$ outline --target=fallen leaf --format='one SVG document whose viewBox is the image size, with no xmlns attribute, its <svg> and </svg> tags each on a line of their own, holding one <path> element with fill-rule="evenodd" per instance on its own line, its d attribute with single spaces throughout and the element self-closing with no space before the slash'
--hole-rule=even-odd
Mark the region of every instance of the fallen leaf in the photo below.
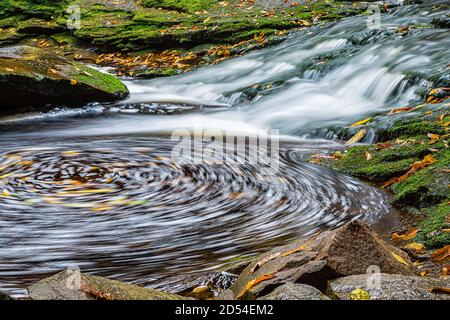
<svg viewBox="0 0 450 320">
<path fill-rule="evenodd" d="M 193 289 L 191 293 L 198 294 L 204 293 L 209 291 L 211 289 L 207 286 L 206 286 L 202 285 L 204 286 L 199 286 Z"/>
<path fill-rule="evenodd" d="M 347 145 L 353 144 L 359 142 L 366 134 L 366 129 L 361 129 L 361 130 L 357 132 L 354 136 L 347 141 L 346 144 Z"/>
<path fill-rule="evenodd" d="M 322 233 L 320 232 L 316 234 L 299 246 L 295 248 L 285 252 L 277 252 L 266 257 L 256 263 L 250 271 L 250 274 L 252 274 L 260 268 L 260 267 L 268 262 L 273 260 L 279 257 L 284 257 L 295 253 L 304 250 L 311 250 L 307 247 Z"/>
<path fill-rule="evenodd" d="M 391 236 L 391 239 L 395 241 L 406 241 L 411 240 L 415 238 L 417 234 L 420 229 L 416 228 L 414 228 L 409 230 L 405 233 L 401 234 L 397 233 L 393 233 Z"/>
<path fill-rule="evenodd" d="M 422 277 L 426 277 L 429 273 L 429 271 L 423 271 L 421 272 L 420 273 L 421 278 Z"/>
<path fill-rule="evenodd" d="M 82 284 L 80 288 L 80 290 L 89 295 L 93 297 L 97 300 L 113 300 L 111 294 L 104 292 L 103 292 L 84 284 Z"/>
<path fill-rule="evenodd" d="M 450 255 L 450 245 L 448 245 L 444 247 L 433 252 L 432 257 L 431 257 L 433 261 L 442 261 L 447 259 Z"/>
<path fill-rule="evenodd" d="M 411 250 L 418 254 L 425 254 L 426 252 L 426 248 L 423 244 L 419 243 L 409 243 L 403 248 L 410 250 Z"/>
<path fill-rule="evenodd" d="M 392 256 L 399 262 L 407 266 L 408 266 L 408 264 L 402 257 L 397 254 L 393 252 L 391 252 Z"/>
<path fill-rule="evenodd" d="M 382 188 L 385 188 L 395 183 L 401 182 L 405 180 L 411 176 L 414 173 L 421 169 L 425 168 L 430 165 L 435 163 L 436 161 L 432 154 L 429 154 L 425 156 L 423 160 L 419 161 L 416 162 L 412 164 L 410 169 L 408 172 L 401 176 L 392 178 L 386 182 L 382 185 Z"/>
<path fill-rule="evenodd" d="M 203 22 L 203 24 L 204 24 L 208 23 L 211 19 L 211 17 L 206 18 Z"/>
<path fill-rule="evenodd" d="M 403 107 L 401 108 L 395 108 L 391 110 L 388 114 L 389 115 L 398 114 L 396 113 L 408 112 L 414 109 L 415 108 L 409 107 Z"/>
<path fill-rule="evenodd" d="M 366 160 L 369 161 L 373 158 L 372 154 L 366 151 L 365 156 L 366 156 Z"/>
<path fill-rule="evenodd" d="M 354 290 L 349 294 L 351 300 L 370 300 L 370 296 L 369 292 L 366 291 L 362 289 L 359 288 Z"/>
<path fill-rule="evenodd" d="M 428 133 L 427 136 L 430 139 L 429 142 L 430 145 L 435 143 L 439 140 L 440 136 L 441 135 L 430 133 Z"/>
<path fill-rule="evenodd" d="M 362 120 L 352 124 L 351 127 L 354 127 L 362 125 L 367 123 L 372 119 L 370 116 L 369 118 Z"/>
<path fill-rule="evenodd" d="M 448 287 L 434 287 L 430 289 L 431 294 L 432 293 L 449 294 L 450 294 L 450 288 Z"/>
<path fill-rule="evenodd" d="M 265 274 L 255 279 L 251 280 L 247 283 L 242 291 L 237 295 L 235 299 L 237 300 L 241 298 L 243 296 L 250 290 L 258 284 L 264 281 L 266 281 L 274 278 L 276 276 L 272 274 Z"/>
<path fill-rule="evenodd" d="M 78 81 L 74 79 L 71 79 L 70 82 L 70 84 L 74 86 L 78 84 Z"/>
</svg>

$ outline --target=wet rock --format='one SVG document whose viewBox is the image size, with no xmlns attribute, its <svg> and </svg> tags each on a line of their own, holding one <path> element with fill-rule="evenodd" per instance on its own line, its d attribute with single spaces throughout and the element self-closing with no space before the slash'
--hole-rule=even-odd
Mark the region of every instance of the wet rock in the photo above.
<svg viewBox="0 0 450 320">
<path fill-rule="evenodd" d="M 450 300 L 450 295 L 445 293 L 433 292 L 432 288 L 445 288 L 450 286 L 450 279 L 425 278 L 421 277 L 389 274 L 379 274 L 380 278 L 379 287 L 374 279 L 375 275 L 364 274 L 360 275 L 354 275 L 329 281 L 327 291 L 327 295 L 342 300 L 350 300 L 350 293 L 358 289 L 361 289 L 367 292 L 370 300 Z"/>
<path fill-rule="evenodd" d="M 127 97 L 129 93 L 127 88 L 115 77 L 98 71 L 50 52 L 29 46 L 14 46 L 0 49 L 0 98 L 2 102 L 0 106 L 0 113 L 7 114 L 13 114 L 21 111 L 34 110 L 49 104 L 61 104 L 69 106 L 82 104 L 95 101 L 101 102 L 118 100 Z"/>
<path fill-rule="evenodd" d="M 441 28 L 450 28 L 450 15 L 449 17 L 443 16 L 440 17 L 432 19 L 431 23 L 434 27 Z"/>
<path fill-rule="evenodd" d="M 181 296 L 175 294 L 158 291 L 107 279 L 102 277 L 94 276 L 83 274 L 77 271 L 65 270 L 53 276 L 44 279 L 29 287 L 28 290 L 29 296 L 34 300 L 179 300 L 186 299 Z"/>
<path fill-rule="evenodd" d="M 406 275 L 414 275 L 416 270 L 405 252 L 390 245 L 383 240 L 369 228 L 367 224 L 359 221 L 353 221 L 335 230 L 322 232 L 309 239 L 303 239 L 282 247 L 276 248 L 254 260 L 240 275 L 237 281 L 230 288 L 236 299 L 254 299 L 270 293 L 279 286 L 288 282 L 310 284 L 323 292 L 326 288 L 328 280 L 349 275 L 366 273 L 370 267 L 385 273 L 394 273 Z"/>
<path fill-rule="evenodd" d="M 303 284 L 291 283 L 287 283 L 278 287 L 273 291 L 269 294 L 258 298 L 258 300 L 331 300 L 326 296 L 322 292 L 311 286 Z"/>
<path fill-rule="evenodd" d="M 7 293 L 0 291 L 0 300 L 12 300 L 12 299 Z"/>
<path fill-rule="evenodd" d="M 220 291 L 222 291 L 228 288 L 237 280 L 238 276 L 227 272 L 206 272 L 202 274 L 182 275 L 170 278 L 165 280 L 163 285 L 159 285 L 153 286 L 154 289 L 174 293 L 199 299 L 205 299 L 214 297 Z M 199 288 L 203 288 L 203 290 L 199 290 Z"/>
</svg>

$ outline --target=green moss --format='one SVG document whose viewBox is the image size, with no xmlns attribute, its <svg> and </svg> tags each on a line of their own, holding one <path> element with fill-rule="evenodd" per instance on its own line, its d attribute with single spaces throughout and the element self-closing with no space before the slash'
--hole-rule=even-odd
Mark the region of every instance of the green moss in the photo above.
<svg viewBox="0 0 450 320">
<path fill-rule="evenodd" d="M 76 72 L 69 74 L 71 78 L 80 82 L 102 90 L 109 93 L 113 94 L 119 91 L 122 92 L 128 92 L 127 87 L 118 79 L 112 75 L 106 74 L 86 66 L 80 63 L 73 62 L 73 67 Z"/>
<path fill-rule="evenodd" d="M 450 116 L 446 116 L 440 122 L 437 116 L 449 114 L 450 108 L 448 107 L 431 109 L 431 113 L 417 113 L 395 122 L 388 128 L 378 133 L 382 140 L 388 142 L 381 144 L 350 147 L 339 160 L 323 160 L 321 164 L 342 172 L 382 184 L 392 178 L 401 176 L 410 170 L 413 163 L 422 160 L 427 154 L 432 154 L 436 162 L 415 172 L 402 181 L 394 183 L 387 188 L 394 194 L 392 200 L 394 205 L 412 212 L 421 213 L 426 217 L 421 226 L 421 240 L 431 247 L 441 246 L 450 242 L 448 233 L 441 231 L 450 212 L 450 208 L 447 203 L 450 199 L 450 176 L 448 172 L 450 168 L 450 152 L 448 148 L 448 131 L 442 124 L 450 119 Z M 428 133 L 438 134 L 442 136 L 437 142 L 430 144 Z"/>
<path fill-rule="evenodd" d="M 142 0 L 142 5 L 148 8 L 162 8 L 172 10 L 176 10 L 186 12 L 193 12 L 202 10 L 206 10 L 214 6 L 218 2 L 214 0 Z"/>
<path fill-rule="evenodd" d="M 450 199 L 450 188 L 448 187 L 450 183 L 450 175 L 443 170 L 450 168 L 450 151 L 446 149 L 434 155 L 437 161 L 436 164 L 430 166 L 424 169 L 420 170 L 409 178 L 402 182 L 394 184 L 391 189 L 394 194 L 393 200 L 396 205 L 402 206 L 427 207 L 441 202 L 446 199 Z"/>
<path fill-rule="evenodd" d="M 450 227 L 446 221 L 450 213 L 450 206 L 446 201 L 440 204 L 423 210 L 426 217 L 419 226 L 420 227 L 420 231 L 417 237 L 416 241 L 423 243 L 428 247 L 432 248 L 441 247 L 450 244 L 450 233 L 442 230 Z"/>
</svg>

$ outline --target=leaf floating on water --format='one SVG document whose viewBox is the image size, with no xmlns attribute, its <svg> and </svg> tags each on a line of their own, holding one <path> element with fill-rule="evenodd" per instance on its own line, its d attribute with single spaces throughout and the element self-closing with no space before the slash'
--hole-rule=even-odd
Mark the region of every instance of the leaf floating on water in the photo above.
<svg viewBox="0 0 450 320">
<path fill-rule="evenodd" d="M 414 239 L 417 235 L 418 231 L 420 231 L 420 229 L 416 228 L 414 228 L 409 230 L 405 233 L 401 234 L 397 233 L 393 233 L 391 236 L 391 239 L 395 241 L 406 241 Z"/>
<path fill-rule="evenodd" d="M 369 292 L 366 291 L 362 289 L 359 288 L 354 290 L 349 294 L 351 300 L 370 300 L 370 296 Z"/>
<path fill-rule="evenodd" d="M 389 115 L 393 115 L 398 113 L 407 112 L 411 111 L 412 110 L 416 108 L 408 107 L 403 107 L 401 108 L 395 108 L 391 110 L 388 114 Z"/>
<path fill-rule="evenodd" d="M 64 156 L 75 156 L 80 155 L 80 153 L 76 151 L 65 151 L 61 153 Z"/>
<path fill-rule="evenodd" d="M 351 127 L 354 127 L 362 125 L 367 123 L 373 119 L 370 116 L 369 118 L 362 120 L 352 124 Z"/>
<path fill-rule="evenodd" d="M 445 260 L 450 257 L 450 245 L 448 245 L 444 247 L 433 252 L 432 256 L 432 260 L 435 261 L 441 261 Z"/>
<path fill-rule="evenodd" d="M 347 145 L 353 144 L 359 142 L 366 134 L 366 129 L 361 129 L 361 130 L 357 132 L 354 136 L 347 141 L 346 144 Z"/>
<path fill-rule="evenodd" d="M 399 262 L 407 266 L 408 266 L 408 263 L 399 255 L 393 252 L 391 252 L 392 256 Z"/>
<path fill-rule="evenodd" d="M 191 291 L 193 292 L 191 293 L 198 294 L 204 293 L 209 291 L 211 289 L 207 286 L 199 286 L 195 288 Z"/>
<path fill-rule="evenodd" d="M 251 280 L 247 283 L 242 291 L 236 296 L 236 300 L 240 299 L 243 296 L 250 290 L 258 284 L 265 281 L 275 278 L 275 275 L 273 274 L 265 274 L 255 279 Z"/>
</svg>

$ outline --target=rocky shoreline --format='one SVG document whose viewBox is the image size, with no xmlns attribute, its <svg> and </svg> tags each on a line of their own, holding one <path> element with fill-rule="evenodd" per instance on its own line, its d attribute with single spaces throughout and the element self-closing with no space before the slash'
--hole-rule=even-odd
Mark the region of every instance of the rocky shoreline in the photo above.
<svg viewBox="0 0 450 320">
<path fill-rule="evenodd" d="M 422 276 L 416 266 L 418 261 L 413 262 L 407 252 L 388 243 L 379 237 L 367 224 L 357 220 L 352 221 L 337 229 L 320 232 L 308 238 L 300 239 L 281 247 L 276 248 L 248 262 L 238 276 L 227 272 L 211 274 L 207 278 L 197 277 L 185 282 L 185 286 L 166 292 L 137 286 L 82 273 L 78 270 L 66 270 L 38 282 L 28 287 L 29 299 L 36 300 L 184 300 L 188 299 L 215 300 L 385 300 L 450 300 L 450 280 L 449 276 L 433 277 Z M 450 255 L 448 251 L 432 258 L 443 265 Z M 6 300 L 11 299 L 7 294 L 1 294 L 1 299 Z"/>
</svg>

